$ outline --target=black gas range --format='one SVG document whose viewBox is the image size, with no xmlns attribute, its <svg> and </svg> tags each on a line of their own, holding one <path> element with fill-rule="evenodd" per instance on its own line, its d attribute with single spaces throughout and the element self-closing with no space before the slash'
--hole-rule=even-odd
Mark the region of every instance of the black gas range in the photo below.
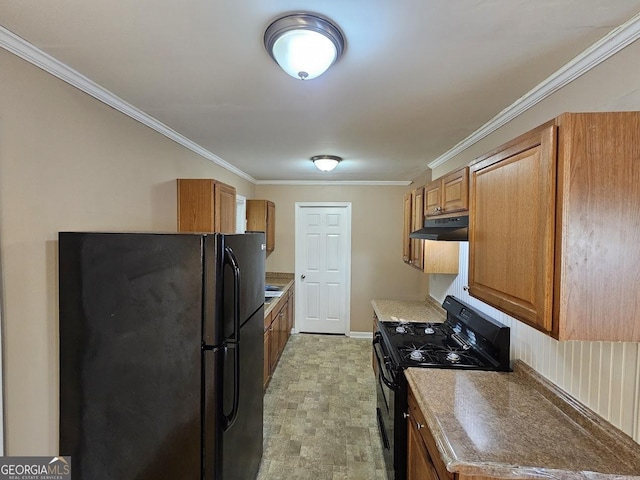
<svg viewBox="0 0 640 480">
<path fill-rule="evenodd" d="M 510 371 L 510 329 L 455 297 L 447 296 L 442 305 L 448 314 L 444 323 L 427 323 L 403 321 L 380 321 L 374 335 L 373 345 L 377 369 L 377 416 L 389 480 L 405 480 L 407 456 L 407 388 L 404 370 L 409 367 L 428 368 L 442 368 L 474 370 Z"/>
</svg>

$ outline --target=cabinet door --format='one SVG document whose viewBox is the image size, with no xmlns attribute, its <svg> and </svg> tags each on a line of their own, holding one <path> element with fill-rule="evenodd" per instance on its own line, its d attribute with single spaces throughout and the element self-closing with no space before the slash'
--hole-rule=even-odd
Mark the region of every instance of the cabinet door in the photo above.
<svg viewBox="0 0 640 480">
<path fill-rule="evenodd" d="M 247 207 L 246 211 L 247 219 L 246 231 L 260 231 L 265 232 L 267 253 L 273 252 L 275 245 L 275 205 L 272 201 L 252 199 L 247 201 Z"/>
<path fill-rule="evenodd" d="M 423 201 L 424 188 L 420 187 L 412 192 L 412 203 L 413 209 L 412 224 L 412 231 L 422 228 L 424 224 Z M 411 239 L 411 265 L 418 269 L 422 270 L 423 266 L 423 253 L 424 241 L 417 239 Z"/>
<path fill-rule="evenodd" d="M 279 336 L 278 332 L 279 332 L 281 328 L 280 319 L 281 317 L 277 314 L 273 316 L 273 321 L 270 330 L 269 358 L 270 368 L 270 372 L 273 373 L 279 357 L 279 350 L 278 346 L 279 342 Z"/>
<path fill-rule="evenodd" d="M 263 379 L 264 389 L 266 389 L 270 379 L 271 373 L 270 349 L 271 341 L 271 332 L 270 327 L 264 332 L 264 356 L 263 375 Z"/>
<path fill-rule="evenodd" d="M 235 233 L 236 229 L 236 191 L 234 187 L 219 182 L 215 182 L 215 197 L 214 202 L 215 214 L 215 231 L 223 233 Z"/>
<path fill-rule="evenodd" d="M 179 232 L 212 232 L 235 233 L 236 192 L 234 187 L 216 181 L 212 179 L 177 179 L 178 224 L 177 228 Z"/>
<path fill-rule="evenodd" d="M 428 216 L 441 215 L 441 209 L 440 197 L 441 193 L 441 181 L 438 179 L 427 184 L 425 188 L 424 199 L 424 214 Z"/>
<path fill-rule="evenodd" d="M 272 201 L 267 201 L 266 210 L 266 232 L 267 252 L 272 252 L 275 247 L 275 205 Z"/>
<path fill-rule="evenodd" d="M 378 374 L 377 362 L 375 356 L 375 352 L 372 348 L 372 367 L 376 378 L 377 378 Z M 375 312 L 373 314 L 372 328 L 372 332 L 374 336 L 378 328 L 378 318 Z"/>
<path fill-rule="evenodd" d="M 424 255 L 423 262 L 424 266 L 423 270 L 425 273 L 456 274 L 459 272 L 459 242 L 437 241 L 424 240 Z"/>
<path fill-rule="evenodd" d="M 177 185 L 178 223 L 177 228 L 179 232 L 215 232 L 213 203 L 214 195 L 214 185 L 215 181 L 211 179 L 177 179 Z"/>
<path fill-rule="evenodd" d="M 640 303 L 638 299 L 640 252 L 638 237 L 640 230 L 640 112 L 563 114 L 559 119 L 558 202 L 558 220 L 562 219 L 562 228 L 556 234 L 556 262 L 554 304 L 554 323 L 560 339 L 569 340 L 640 342 Z"/>
<path fill-rule="evenodd" d="M 436 216 L 463 211 L 467 211 L 469 206 L 469 167 L 464 167 L 446 175 L 443 177 L 430 183 L 425 187 L 424 202 L 424 212 L 426 216 Z"/>
<path fill-rule="evenodd" d="M 413 231 L 412 228 L 413 225 L 412 220 L 413 215 L 412 206 L 412 195 L 410 192 L 404 195 L 404 203 L 403 212 L 404 216 L 403 223 L 403 260 L 405 263 L 409 263 L 411 259 L 411 240 L 408 235 Z"/>
<path fill-rule="evenodd" d="M 266 389 L 267 386 L 271 377 L 272 369 L 271 357 L 272 331 L 272 313 L 269 313 L 264 320 L 264 367 L 263 365 L 264 373 L 264 388 Z"/>
<path fill-rule="evenodd" d="M 554 258 L 556 161 L 556 128 L 554 124 L 546 125 L 520 137 L 471 166 L 469 257 L 469 294 L 545 332 L 551 332 Z"/>
<path fill-rule="evenodd" d="M 408 434 L 407 443 L 407 480 L 439 480 L 438 475 L 420 435 L 414 421 L 409 420 Z"/>
<path fill-rule="evenodd" d="M 442 213 L 446 213 L 445 214 L 468 210 L 469 174 L 469 167 L 455 171 L 445 176 L 441 180 L 441 201 Z"/>
<path fill-rule="evenodd" d="M 289 293 L 288 310 L 288 318 L 287 337 L 289 337 L 294 328 L 295 304 L 295 298 L 294 287 L 292 286 Z"/>
<path fill-rule="evenodd" d="M 279 317 L 280 327 L 278 333 L 278 342 L 279 356 L 282 352 L 286 344 L 288 338 L 288 334 L 287 329 L 289 324 L 288 313 L 288 299 L 282 307 L 278 315 Z"/>
<path fill-rule="evenodd" d="M 421 478 L 448 480 L 454 480 L 454 474 L 448 471 L 446 466 L 439 454 L 435 440 L 419 407 L 413 392 L 409 387 L 408 398 L 408 441 L 409 445 L 408 458 L 408 465 L 409 471 L 414 471 L 416 476 L 409 475 L 409 478 Z M 413 447 L 410 446 L 413 441 Z"/>
</svg>

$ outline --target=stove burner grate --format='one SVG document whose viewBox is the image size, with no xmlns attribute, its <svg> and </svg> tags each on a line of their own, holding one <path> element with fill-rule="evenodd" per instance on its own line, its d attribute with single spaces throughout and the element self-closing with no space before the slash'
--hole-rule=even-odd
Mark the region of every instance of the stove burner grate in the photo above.
<svg viewBox="0 0 640 480">
<path fill-rule="evenodd" d="M 401 334 L 408 333 L 408 327 L 405 325 L 399 325 L 395 327 L 395 332 Z"/>
<path fill-rule="evenodd" d="M 410 343 L 398 346 L 398 351 L 402 360 L 409 363 L 413 362 L 434 364 L 438 362 L 437 355 L 434 351 L 433 345 L 429 344 L 423 344 Z"/>
<path fill-rule="evenodd" d="M 471 351 L 448 346 L 444 347 L 430 343 L 425 344 L 407 343 L 397 347 L 401 361 L 409 366 L 414 365 L 422 365 L 445 366 L 449 365 L 456 366 L 467 366 L 480 367 L 484 366 L 484 362 L 476 355 Z"/>
<path fill-rule="evenodd" d="M 404 320 L 394 322 L 384 322 L 384 325 L 387 332 L 394 336 L 411 336 L 420 337 L 426 335 L 436 335 L 441 332 L 441 326 L 438 324 L 419 322 L 411 322 Z"/>
<path fill-rule="evenodd" d="M 455 365 L 462 365 L 469 366 L 484 367 L 485 363 L 479 356 L 468 349 L 462 348 L 455 348 L 450 347 L 441 349 L 437 352 L 440 362 L 444 365 L 448 364 Z"/>
</svg>

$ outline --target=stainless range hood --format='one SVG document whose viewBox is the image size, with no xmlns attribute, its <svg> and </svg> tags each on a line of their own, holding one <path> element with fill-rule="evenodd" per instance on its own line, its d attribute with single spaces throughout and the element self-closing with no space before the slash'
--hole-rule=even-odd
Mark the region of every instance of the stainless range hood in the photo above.
<svg viewBox="0 0 640 480">
<path fill-rule="evenodd" d="M 409 237 L 413 239 L 417 239 L 443 241 L 468 241 L 468 215 L 463 216 L 433 219 L 425 219 L 424 228 L 410 233 Z"/>
</svg>

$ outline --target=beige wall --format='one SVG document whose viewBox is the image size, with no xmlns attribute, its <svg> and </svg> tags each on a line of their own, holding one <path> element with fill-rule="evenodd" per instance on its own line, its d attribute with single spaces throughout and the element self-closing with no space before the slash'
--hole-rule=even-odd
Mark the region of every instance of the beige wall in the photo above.
<svg viewBox="0 0 640 480">
<path fill-rule="evenodd" d="M 461 248 L 461 274 L 457 277 L 432 275 L 430 279 L 430 294 L 440 301 L 448 294 L 452 294 L 470 302 L 511 327 L 512 358 L 521 359 L 582 402 L 628 434 L 640 443 L 640 351 L 640 344 L 603 342 L 559 342 L 470 297 L 464 289 L 467 279 L 468 248 Z M 473 159 L 563 112 L 640 110 L 640 41 L 636 42 L 562 89 L 433 172 L 435 178 L 469 162 Z M 634 296 L 638 292 L 628 292 Z"/>
<path fill-rule="evenodd" d="M 2 274 L 2 303 L 4 327 L 4 357 L 6 440 L 6 455 L 57 455 L 58 434 L 57 231 L 64 230 L 176 231 L 176 202 L 175 179 L 179 177 L 204 177 L 217 178 L 236 187 L 240 194 L 253 197 L 254 185 L 238 177 L 7 52 L 0 48 L 0 242 Z"/>
<path fill-rule="evenodd" d="M 408 187 L 394 186 L 281 186 L 257 185 L 256 197 L 274 201 L 276 205 L 276 244 L 274 252 L 267 258 L 267 271 L 295 272 L 295 202 L 352 202 L 352 208 L 351 323 L 351 332 L 370 332 L 372 312 L 371 300 L 375 298 L 391 298 L 411 300 L 421 300 L 426 296 L 428 276 L 404 264 L 402 258 L 403 197 Z"/>
</svg>

